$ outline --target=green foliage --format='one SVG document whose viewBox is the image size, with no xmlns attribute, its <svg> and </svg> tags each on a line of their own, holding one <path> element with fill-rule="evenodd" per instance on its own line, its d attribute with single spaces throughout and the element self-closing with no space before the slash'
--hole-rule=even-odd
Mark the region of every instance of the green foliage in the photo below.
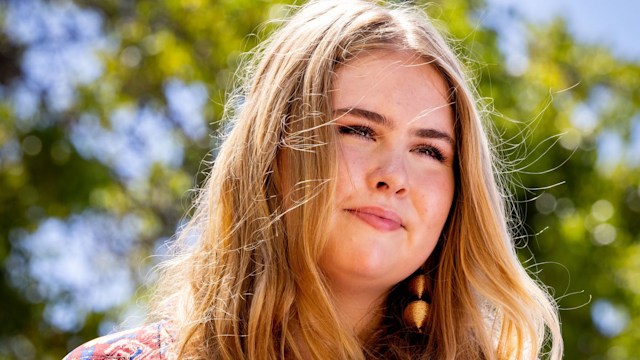
<svg viewBox="0 0 640 360">
<path fill-rule="evenodd" d="M 0 358 L 60 358 L 72 347 L 111 329 L 109 324 L 119 323 L 146 293 L 144 286 L 131 300 L 116 302 L 110 307 L 79 312 L 80 324 L 61 329 L 51 317 L 52 305 L 73 300 L 71 290 L 54 291 L 28 268 L 45 256 L 23 245 L 50 218 L 64 222 L 83 214 L 104 214 L 119 220 L 135 218 L 134 248 L 121 254 L 136 286 L 142 286 L 159 246 L 174 234 L 182 216 L 189 210 L 192 194 L 188 191 L 202 181 L 201 161 L 211 151 L 224 103 L 241 55 L 257 44 L 259 37 L 246 34 L 271 31 L 276 24 L 258 27 L 263 22 L 281 17 L 287 10 L 280 1 L 220 0 L 145 0 L 126 2 L 111 0 L 76 0 L 78 8 L 89 10 L 101 17 L 105 42 L 97 48 L 102 71 L 91 81 L 72 83 L 76 96 L 69 106 L 57 109 L 46 98 L 47 90 L 39 89 L 31 113 L 14 100 L 20 82 L 30 77 L 24 63 L 32 44 L 17 40 L 7 30 L 7 5 L 0 5 L 3 30 L 0 34 L 0 264 L 0 293 L 4 310 L 0 314 Z M 640 149 L 634 142 L 640 142 L 640 64 L 616 59 L 605 48 L 576 43 L 561 20 L 542 26 L 526 27 L 528 59 L 525 71 L 515 72 L 506 66 L 506 55 L 497 47 L 500 34 L 482 23 L 480 1 L 440 1 L 425 8 L 446 31 L 472 74 L 500 143 L 496 152 L 505 163 L 498 169 L 511 179 L 513 199 L 519 207 L 523 224 L 518 224 L 516 244 L 523 263 L 551 289 L 560 306 L 567 359 L 633 359 L 640 350 L 640 221 Z M 94 122 L 105 131 L 117 131 L 117 111 L 131 111 L 139 123 L 148 111 L 169 121 L 167 135 L 181 151 L 179 162 L 153 161 L 145 175 L 130 178 L 119 171 L 113 159 L 82 148 L 81 143 L 95 139 L 74 137 L 79 125 Z M 189 134 L 172 108 L 166 92 L 172 81 L 205 88 L 207 100 L 199 110 L 205 117 L 207 135 Z M 598 318 L 621 328 L 597 328 Z M 89 254 L 98 265 L 100 256 Z"/>
</svg>

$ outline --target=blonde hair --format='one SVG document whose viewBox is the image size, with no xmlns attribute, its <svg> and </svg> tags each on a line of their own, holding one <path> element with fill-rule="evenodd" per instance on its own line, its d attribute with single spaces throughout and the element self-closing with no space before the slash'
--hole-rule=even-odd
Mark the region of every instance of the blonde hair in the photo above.
<svg viewBox="0 0 640 360">
<path fill-rule="evenodd" d="M 157 295 L 156 317 L 169 319 L 178 332 L 175 354 L 188 359 L 256 359 L 301 358 L 303 353 L 315 359 L 414 358 L 461 359 L 537 359 L 546 348 L 551 359 L 562 357 L 562 340 L 554 301 L 527 273 L 517 259 L 507 221 L 509 213 L 485 129 L 464 70 L 452 51 L 421 10 L 357 0 L 320 0 L 306 4 L 258 48 L 241 94 L 239 109 L 227 113 L 232 128 L 220 148 L 204 188 L 198 198 L 196 212 L 177 240 L 178 254 L 164 263 Z M 330 93 L 337 68 L 363 51 L 408 50 L 431 62 L 449 84 L 454 108 L 456 138 L 456 195 L 440 242 L 425 264 L 432 301 L 426 332 L 419 334 L 404 328 L 400 314 L 408 296 L 399 285 L 387 296 L 382 325 L 367 339 L 360 339 L 341 324 L 325 279 L 317 264 L 324 247 L 336 173 L 334 141 Z"/>
</svg>

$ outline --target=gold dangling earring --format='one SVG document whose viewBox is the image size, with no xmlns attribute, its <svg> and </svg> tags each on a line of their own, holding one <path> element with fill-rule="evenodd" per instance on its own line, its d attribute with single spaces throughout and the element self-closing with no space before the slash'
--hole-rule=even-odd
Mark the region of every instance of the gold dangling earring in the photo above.
<svg viewBox="0 0 640 360">
<path fill-rule="evenodd" d="M 423 274 L 418 274 L 409 280 L 407 287 L 411 294 L 417 298 L 409 303 L 405 308 L 403 312 L 403 317 L 406 325 L 411 328 L 414 329 L 421 333 L 425 325 L 429 309 L 429 303 L 425 300 L 426 280 L 426 276 Z"/>
</svg>

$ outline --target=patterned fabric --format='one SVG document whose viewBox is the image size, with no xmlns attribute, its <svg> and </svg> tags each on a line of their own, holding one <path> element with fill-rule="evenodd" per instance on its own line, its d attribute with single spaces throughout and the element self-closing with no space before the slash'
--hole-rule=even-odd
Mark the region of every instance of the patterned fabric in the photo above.
<svg viewBox="0 0 640 360">
<path fill-rule="evenodd" d="M 161 322 L 142 327 L 109 335 L 95 339 L 84 344 L 74 350 L 66 356 L 63 360 L 167 360 L 169 346 L 173 343 L 174 338 L 167 328 L 167 322 Z"/>
</svg>

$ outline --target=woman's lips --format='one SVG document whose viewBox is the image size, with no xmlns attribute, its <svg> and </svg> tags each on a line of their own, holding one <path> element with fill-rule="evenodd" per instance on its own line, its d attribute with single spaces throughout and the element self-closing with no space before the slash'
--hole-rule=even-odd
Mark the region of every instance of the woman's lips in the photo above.
<svg viewBox="0 0 640 360">
<path fill-rule="evenodd" d="M 401 218 L 395 212 L 373 207 L 366 207 L 362 208 L 347 209 L 345 210 L 376 229 L 383 231 L 394 231 L 403 227 Z"/>
</svg>

